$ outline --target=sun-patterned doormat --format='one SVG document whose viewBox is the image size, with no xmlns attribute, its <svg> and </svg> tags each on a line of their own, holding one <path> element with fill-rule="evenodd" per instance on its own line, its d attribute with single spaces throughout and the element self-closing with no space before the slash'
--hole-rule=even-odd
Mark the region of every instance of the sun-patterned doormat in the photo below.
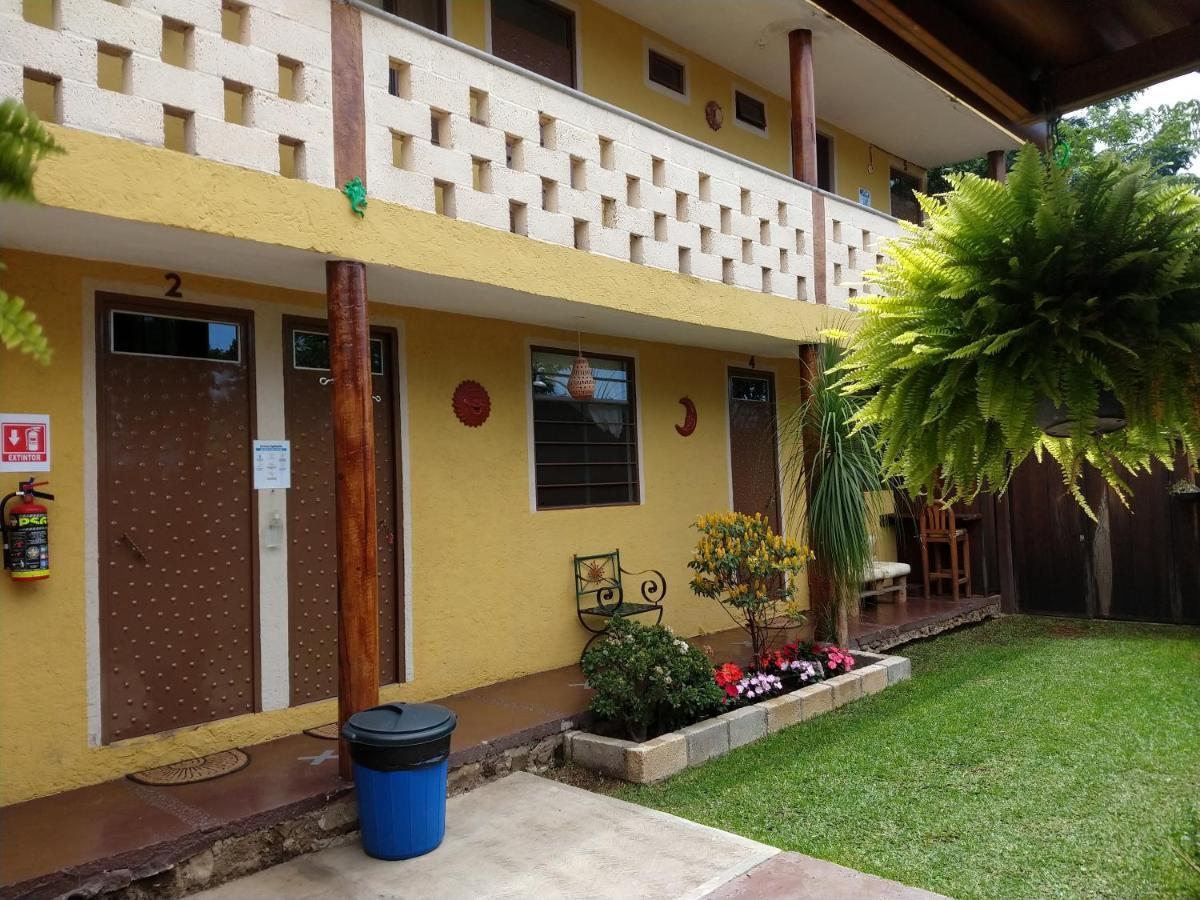
<svg viewBox="0 0 1200 900">
<path fill-rule="evenodd" d="M 305 730 L 303 733 L 312 737 L 329 740 L 337 740 L 339 736 L 339 731 L 337 723 L 333 722 Z"/>
<path fill-rule="evenodd" d="M 197 783 L 221 777 L 239 771 L 249 765 L 250 759 L 248 753 L 240 749 L 233 749 L 189 759 L 127 775 L 129 779 L 139 783 L 154 786 L 173 786 Z"/>
</svg>

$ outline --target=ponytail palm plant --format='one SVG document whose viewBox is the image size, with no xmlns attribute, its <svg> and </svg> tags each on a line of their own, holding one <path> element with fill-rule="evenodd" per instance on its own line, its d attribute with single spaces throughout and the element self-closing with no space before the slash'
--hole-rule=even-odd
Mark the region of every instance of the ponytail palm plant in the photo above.
<svg viewBox="0 0 1200 900">
<path fill-rule="evenodd" d="M 1102 157 L 1082 172 L 1066 173 L 1026 146 L 1004 184 L 969 175 L 952 177 L 953 191 L 921 201 L 927 222 L 888 248 L 892 259 L 871 276 L 879 290 L 858 302 L 865 309 L 843 369 L 845 390 L 865 399 L 855 418 L 859 426 L 877 431 L 885 473 L 901 478 L 911 494 L 966 500 L 985 490 L 1003 492 L 1017 466 L 1029 456 L 1049 453 L 1061 467 L 1065 484 L 1087 510 L 1080 486 L 1084 463 L 1094 466 L 1124 501 L 1129 490 L 1120 470 L 1145 471 L 1153 458 L 1169 463 L 1179 442 L 1193 460 L 1200 449 L 1200 198 L 1182 183 L 1150 176 L 1144 168 Z M 1072 422 L 1065 437 L 1048 436 L 1037 425 L 1038 404 L 1065 407 Z M 1109 392 L 1124 406 L 1125 429 L 1101 434 L 1096 413 L 1101 396 Z"/>
<path fill-rule="evenodd" d="M 872 564 L 871 518 L 881 512 L 877 492 L 887 489 L 873 427 L 856 428 L 855 422 L 864 402 L 858 397 L 840 390 L 837 368 L 844 351 L 833 341 L 819 345 L 809 375 L 810 392 L 797 410 L 782 423 L 787 445 L 797 449 L 784 468 L 794 507 L 804 506 L 803 538 L 813 555 L 809 577 L 810 603 L 818 636 L 835 640 L 842 647 L 848 646 L 849 610 L 858 601 L 864 576 Z"/>
</svg>

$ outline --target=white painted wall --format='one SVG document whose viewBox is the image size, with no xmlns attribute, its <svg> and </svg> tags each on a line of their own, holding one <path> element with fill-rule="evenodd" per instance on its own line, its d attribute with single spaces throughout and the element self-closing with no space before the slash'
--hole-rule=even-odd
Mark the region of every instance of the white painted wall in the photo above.
<svg viewBox="0 0 1200 900">
<path fill-rule="evenodd" d="M 160 147 L 164 142 L 164 104 L 193 114 L 194 152 L 201 157 L 278 174 L 280 136 L 303 143 L 303 179 L 327 186 L 333 186 L 333 142 L 330 21 L 330 0 L 255 0 L 245 6 L 244 44 L 221 37 L 221 0 L 128 0 L 124 4 L 86 0 L 57 0 L 57 28 L 51 29 L 24 21 L 21 0 L 0 0 L 0 95 L 22 98 L 24 69 L 59 78 L 60 124 Z M 98 48 L 102 44 L 128 53 L 128 93 L 105 90 L 97 86 Z M 163 18 L 191 27 L 192 55 L 186 68 L 162 61 Z M 249 87 L 244 124 L 231 124 L 224 120 L 224 78 Z M 301 64 L 302 97 L 294 101 L 279 97 L 279 57 Z"/>
<path fill-rule="evenodd" d="M 878 262 L 885 257 L 883 246 L 890 239 L 904 233 L 900 222 L 892 218 L 874 214 L 862 206 L 826 195 L 825 202 L 827 304 L 832 307 L 846 309 L 854 305 L 853 291 L 860 296 L 872 293 L 872 286 L 864 281 L 864 274 L 877 266 Z"/>
<path fill-rule="evenodd" d="M 805 279 L 805 295 L 812 297 L 812 191 L 799 183 L 666 132 L 626 113 L 398 21 L 363 11 L 363 35 L 367 120 L 367 170 L 370 195 L 425 210 L 435 211 L 435 180 L 453 187 L 453 217 L 509 231 L 511 202 L 523 204 L 525 233 L 538 240 L 574 247 L 577 226 L 587 234 L 580 249 L 680 272 L 680 249 L 687 250 L 690 275 L 796 299 L 799 278 Z M 389 61 L 407 66 L 403 96 L 389 95 Z M 431 140 L 431 117 L 435 109 L 449 118 L 448 139 L 436 144 Z M 506 135 L 521 139 L 521 160 L 510 168 L 506 162 Z M 486 114 L 471 120 L 471 90 L 486 95 Z M 486 164 L 490 185 L 474 187 L 473 160 Z M 405 158 L 394 160 L 393 141 L 399 135 L 411 147 Z M 547 188 L 554 198 L 544 203 Z"/>
</svg>

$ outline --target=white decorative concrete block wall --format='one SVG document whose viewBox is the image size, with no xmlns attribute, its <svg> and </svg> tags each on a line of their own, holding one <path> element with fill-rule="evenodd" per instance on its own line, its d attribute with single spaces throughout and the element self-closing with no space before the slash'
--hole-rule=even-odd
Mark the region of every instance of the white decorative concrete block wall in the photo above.
<svg viewBox="0 0 1200 900">
<path fill-rule="evenodd" d="M 239 24 L 223 35 L 221 0 L 129 0 L 124 4 L 86 0 L 53 0 L 40 6 L 53 12 L 51 21 L 39 24 L 25 20 L 22 0 L 0 0 L 0 94 L 22 98 L 26 75 L 56 85 L 56 117 L 63 125 L 158 146 L 169 145 L 167 116 L 178 129 L 176 149 L 230 164 L 279 173 L 283 156 L 294 160 L 295 177 L 333 187 L 333 139 L 329 0 L 253 0 L 242 5 Z M 226 121 L 226 86 L 234 86 L 242 96 L 240 123 Z M 107 62 L 110 81 L 104 84 L 99 72 Z"/>
<path fill-rule="evenodd" d="M 388 17 L 363 13 L 363 36 L 367 121 L 367 182 L 372 196 L 566 246 L 788 298 L 813 299 L 812 193 L 802 185 L 652 127 L 635 118 L 439 40 Z"/>
<path fill-rule="evenodd" d="M 872 293 L 872 286 L 864 280 L 865 273 L 875 268 L 885 257 L 883 247 L 886 241 L 903 233 L 901 222 L 856 204 L 826 196 L 825 207 L 827 305 L 843 309 L 853 307 L 855 296 Z"/>
</svg>

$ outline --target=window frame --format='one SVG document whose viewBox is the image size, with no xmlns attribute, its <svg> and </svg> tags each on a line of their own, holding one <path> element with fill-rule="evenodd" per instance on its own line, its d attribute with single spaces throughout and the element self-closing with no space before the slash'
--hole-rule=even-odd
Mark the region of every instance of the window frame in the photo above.
<svg viewBox="0 0 1200 900">
<path fill-rule="evenodd" d="M 564 84 L 550 77 L 526 68 L 520 64 L 499 56 L 495 53 L 493 35 L 496 12 L 493 0 L 485 0 L 485 52 L 539 78 L 582 92 L 583 88 L 581 55 L 582 51 L 580 9 L 572 2 L 565 0 L 528 0 L 528 2 L 566 13 L 570 16 L 571 24 L 569 31 L 571 39 L 571 62 L 572 84 Z"/>
<path fill-rule="evenodd" d="M 373 376 L 381 376 L 386 375 L 386 351 L 385 342 L 382 337 L 371 335 L 368 340 L 368 344 L 370 360 L 369 373 Z M 331 371 L 329 366 L 322 367 L 298 365 L 297 360 L 297 349 L 295 341 L 295 337 L 302 334 L 323 337 L 329 340 L 329 333 L 315 328 L 307 328 L 297 325 L 292 330 L 292 343 L 290 349 L 290 357 L 291 367 L 298 371 L 305 371 L 324 372 Z M 375 346 L 380 346 L 380 368 L 376 370 L 373 350 Z"/>
<path fill-rule="evenodd" d="M 627 366 L 627 381 L 631 410 L 628 423 L 633 429 L 633 443 L 629 464 L 635 468 L 635 478 L 629 482 L 634 499 L 613 502 L 577 504 L 541 505 L 538 497 L 536 411 L 535 398 L 530 378 L 534 354 L 540 352 L 558 354 L 574 358 L 579 352 L 567 346 L 557 346 L 542 339 L 528 338 L 524 343 L 523 372 L 527 406 L 527 442 L 530 510 L 535 513 L 565 510 L 578 510 L 641 506 L 645 503 L 646 491 L 645 483 L 644 444 L 642 438 L 642 412 L 637 375 L 640 361 L 637 353 L 628 349 L 594 348 L 582 351 L 585 358 L 621 361 Z"/>
<path fill-rule="evenodd" d="M 212 317 L 178 315 L 167 312 L 140 310 L 114 306 L 107 310 L 107 345 L 103 350 L 108 353 L 114 355 L 159 359 L 173 359 L 212 364 L 242 366 L 246 365 L 246 354 L 243 348 L 243 344 L 246 338 L 246 331 L 241 322 Z M 116 349 L 116 323 L 115 318 L 118 314 L 149 318 L 166 319 L 234 326 L 237 345 L 237 359 L 228 359 L 161 353 L 142 352 Z"/>
<path fill-rule="evenodd" d="M 733 122 L 737 126 L 761 137 L 769 137 L 769 106 L 765 96 L 740 84 L 735 83 L 732 87 L 731 99 L 731 109 Z M 759 126 L 742 118 L 738 114 L 738 95 L 741 95 L 762 105 L 763 112 L 763 125 Z"/>
<path fill-rule="evenodd" d="M 691 96 L 691 78 L 687 61 L 678 54 L 668 50 L 658 44 L 644 40 L 643 69 L 644 83 L 648 88 L 682 103 L 690 104 Z M 651 58 L 653 54 L 680 67 L 682 73 L 683 91 L 678 91 L 651 78 Z"/>
</svg>

